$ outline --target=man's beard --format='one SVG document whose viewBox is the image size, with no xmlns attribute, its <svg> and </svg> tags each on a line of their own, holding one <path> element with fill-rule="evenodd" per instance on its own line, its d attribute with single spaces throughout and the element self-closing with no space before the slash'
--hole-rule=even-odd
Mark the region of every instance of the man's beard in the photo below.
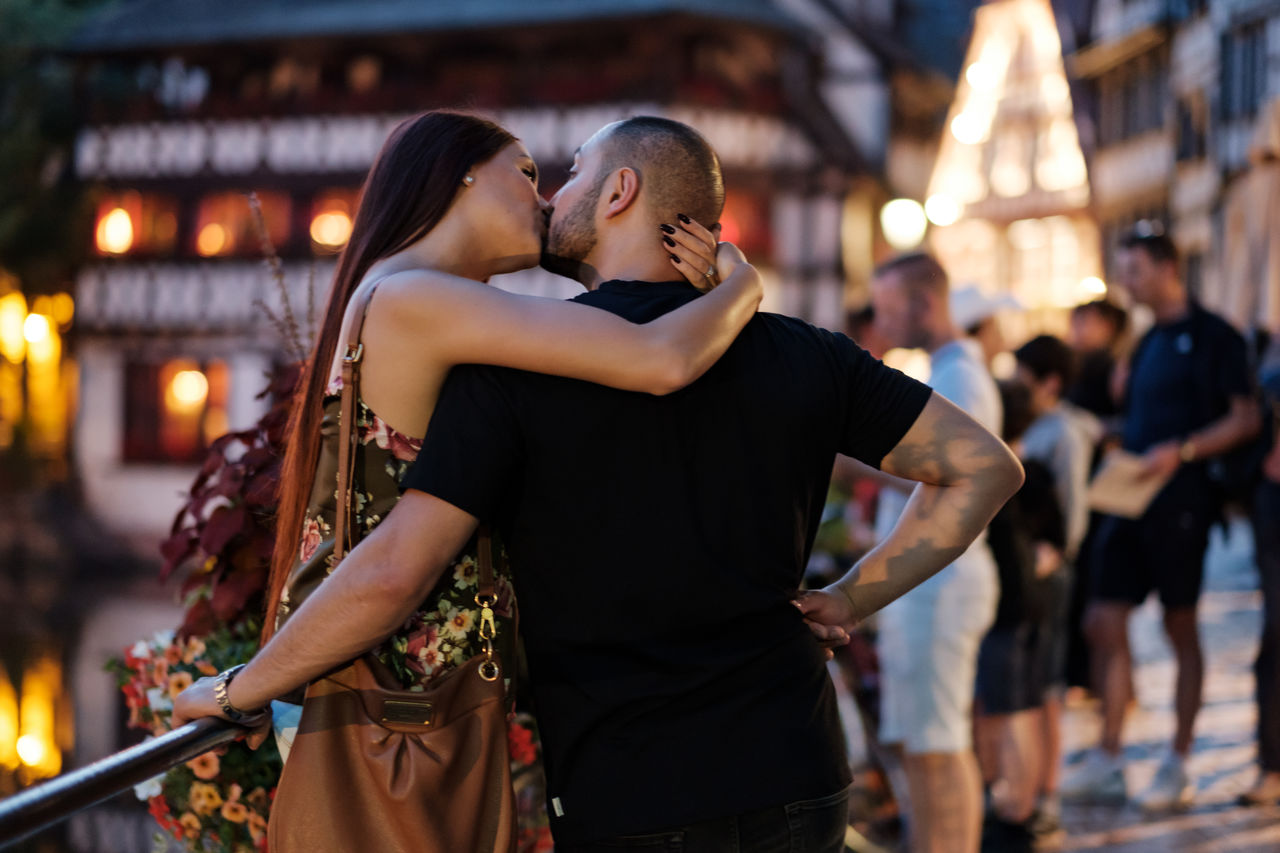
<svg viewBox="0 0 1280 853">
<path fill-rule="evenodd" d="M 562 216 L 557 217 L 553 214 L 544 243 L 540 263 L 541 267 L 555 274 L 564 276 L 586 284 L 586 275 L 583 262 L 595 247 L 598 237 L 593 218 L 599 195 L 599 189 L 584 195 Z"/>
</svg>

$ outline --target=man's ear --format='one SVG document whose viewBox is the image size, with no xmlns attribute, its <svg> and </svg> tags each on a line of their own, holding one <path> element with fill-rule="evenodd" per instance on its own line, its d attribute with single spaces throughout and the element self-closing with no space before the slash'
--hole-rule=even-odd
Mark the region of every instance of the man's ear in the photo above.
<svg viewBox="0 0 1280 853">
<path fill-rule="evenodd" d="M 640 189 L 640 177 L 634 169 L 627 167 L 623 167 L 614 172 L 606 181 L 601 194 L 604 204 L 604 218 L 608 219 L 618 216 L 630 209 L 637 200 Z"/>
</svg>

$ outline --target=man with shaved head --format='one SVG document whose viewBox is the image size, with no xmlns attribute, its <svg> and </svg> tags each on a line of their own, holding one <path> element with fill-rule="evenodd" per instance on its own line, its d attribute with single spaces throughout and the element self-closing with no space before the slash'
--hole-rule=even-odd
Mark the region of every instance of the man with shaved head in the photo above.
<svg viewBox="0 0 1280 853">
<path fill-rule="evenodd" d="M 483 518 L 498 527 L 512 561 L 535 707 L 542 732 L 551 828 L 560 853 L 622 849 L 834 853 L 844 847 L 849 775 L 835 698 L 818 637 L 845 629 L 939 569 L 967 546 L 1021 481 L 1019 463 L 999 440 L 925 386 L 881 364 L 844 337 L 785 316 L 758 314 L 717 364 L 686 389 L 661 397 L 504 368 L 465 366 L 451 371 L 400 502 L 227 688 L 233 707 L 254 708 L 343 662 L 343 649 L 374 646 L 418 604 L 405 590 L 429 589 Z M 698 133 L 676 121 L 644 117 L 609 125 L 578 149 L 570 179 L 552 200 L 546 264 L 571 273 L 591 290 L 576 300 L 642 324 L 700 297 L 657 237 L 678 238 L 673 222 L 719 220 L 724 186 L 715 154 Z M 836 585 L 793 602 L 818 525 L 837 451 L 923 483 L 892 535 Z M 724 243 L 721 258 L 738 252 Z"/>
<path fill-rule="evenodd" d="M 724 186 L 718 157 L 700 134 L 689 126 L 669 119 L 643 116 L 606 125 L 576 151 L 569 181 L 554 198 L 556 209 L 551 222 L 542 264 L 548 269 L 579 281 L 590 290 L 600 283 L 598 271 L 584 262 L 598 246 L 598 231 L 594 216 L 607 180 L 625 172 L 637 185 L 645 184 L 646 207 L 664 222 L 673 222 L 681 215 L 709 225 L 718 222 L 724 203 Z M 592 178 L 584 186 L 580 179 L 585 168 L 591 168 Z"/>
</svg>

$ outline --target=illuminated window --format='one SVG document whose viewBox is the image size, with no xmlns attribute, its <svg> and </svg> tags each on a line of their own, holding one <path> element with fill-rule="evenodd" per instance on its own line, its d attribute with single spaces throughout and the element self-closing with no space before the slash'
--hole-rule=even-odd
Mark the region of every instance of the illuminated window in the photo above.
<svg viewBox="0 0 1280 853">
<path fill-rule="evenodd" d="M 213 257 L 261 253 L 261 240 L 247 193 L 235 191 L 212 194 L 200 200 L 192 240 L 192 249 L 202 257 Z M 257 192 L 268 234 L 273 246 L 279 248 L 288 240 L 290 229 L 290 199 L 286 194 L 273 192 Z"/>
<path fill-rule="evenodd" d="M 350 235 L 358 201 L 358 192 L 354 190 L 338 189 L 324 192 L 316 196 L 312 203 L 309 232 L 313 248 L 320 253 L 340 251 L 345 245 Z"/>
<path fill-rule="evenodd" d="M 222 361 L 211 361 L 203 364 L 190 359 L 176 359 L 161 363 L 133 363 L 126 366 L 125 435 L 124 460 L 131 462 L 164 462 L 179 463 L 199 461 L 210 442 L 227 431 L 228 369 Z"/>
<path fill-rule="evenodd" d="M 128 254 L 166 254 L 171 252 L 175 245 L 178 227 L 177 204 L 173 199 L 163 196 L 128 191 L 107 195 L 98 203 L 94 234 L 94 243 L 99 255 L 116 256 Z"/>
<path fill-rule="evenodd" d="M 725 204 L 721 219 L 721 240 L 737 244 L 749 258 L 756 262 L 765 261 L 772 255 L 772 229 L 770 223 L 770 210 L 767 198 L 756 194 L 730 188 L 726 193 Z"/>
</svg>

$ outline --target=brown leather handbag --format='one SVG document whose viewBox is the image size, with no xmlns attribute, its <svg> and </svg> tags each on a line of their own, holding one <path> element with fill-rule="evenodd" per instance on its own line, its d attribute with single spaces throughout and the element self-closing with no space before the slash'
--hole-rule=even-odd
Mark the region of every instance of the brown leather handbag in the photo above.
<svg viewBox="0 0 1280 853">
<path fill-rule="evenodd" d="M 299 726 L 271 809 L 268 836 L 271 853 L 319 852 L 513 853 L 516 842 L 516 810 L 509 763 L 503 671 L 493 646 L 495 593 L 492 542 L 484 526 L 479 536 L 479 629 L 485 650 L 417 692 L 401 689 L 393 674 L 371 653 L 308 685 Z M 370 287 L 358 307 L 342 365 L 343 382 L 341 406 L 335 563 L 357 542 L 359 525 L 352 523 L 352 478 L 361 326 L 374 289 Z"/>
</svg>

